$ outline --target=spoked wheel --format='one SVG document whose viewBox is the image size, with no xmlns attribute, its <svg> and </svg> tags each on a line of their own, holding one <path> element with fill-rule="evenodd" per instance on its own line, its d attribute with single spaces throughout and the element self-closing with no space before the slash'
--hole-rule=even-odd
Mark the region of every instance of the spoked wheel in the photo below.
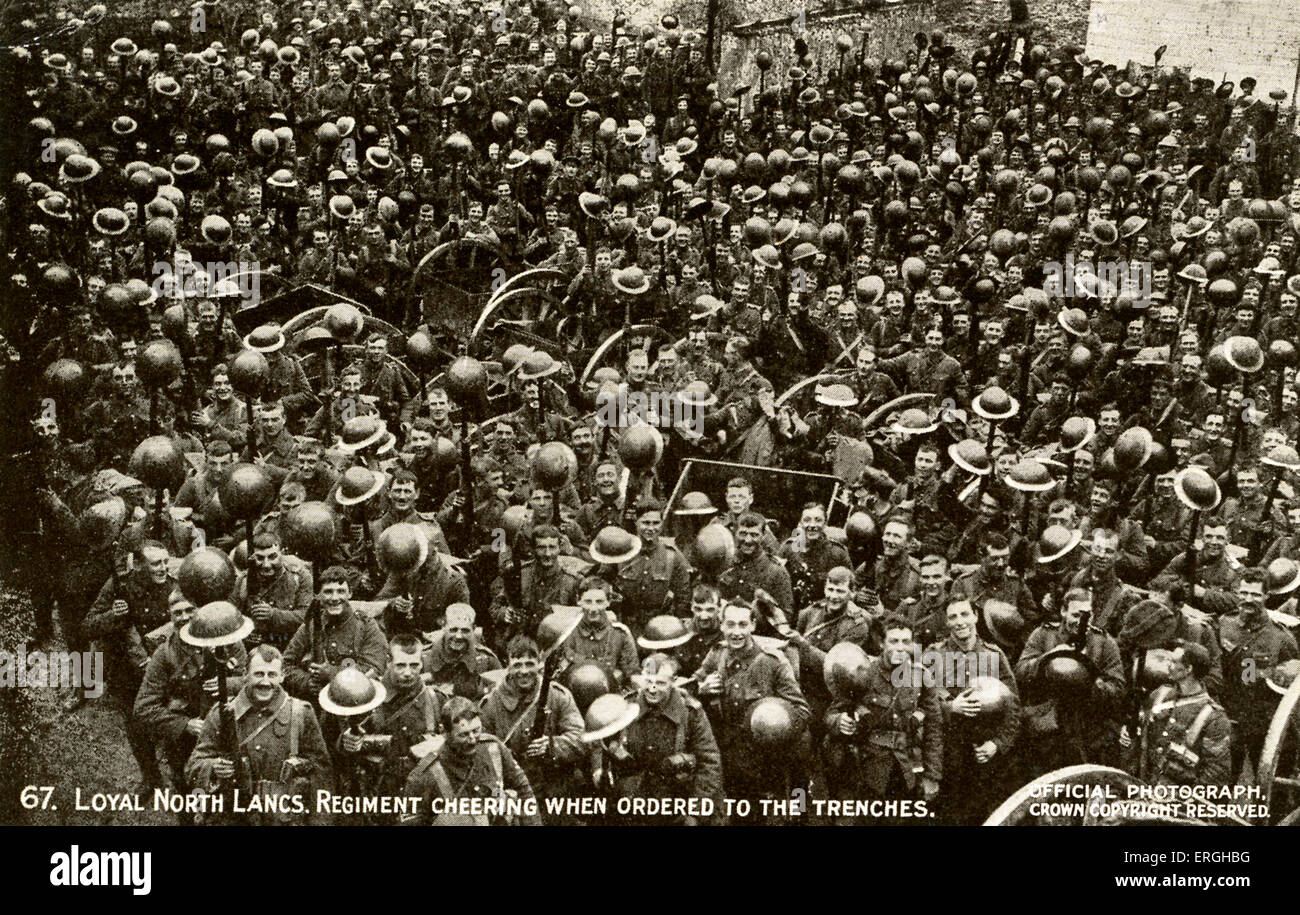
<svg viewBox="0 0 1300 915">
<path fill-rule="evenodd" d="M 471 316 L 477 315 L 493 292 L 508 280 L 511 268 L 506 256 L 500 247 L 484 240 L 473 238 L 463 238 L 442 243 L 425 255 L 414 271 L 414 287 L 423 299 L 425 321 L 431 324 L 447 326 L 468 333 Z"/>
<path fill-rule="evenodd" d="M 1121 799 L 1125 797 L 1129 786 L 1140 784 L 1137 778 L 1120 769 L 1092 764 L 1082 764 L 1059 769 L 1045 774 L 1021 787 L 997 808 L 982 825 L 989 826 L 1066 825 L 1102 825 L 1107 822 L 1094 812 L 1106 796 Z M 1071 786 L 1083 786 L 1099 793 L 1094 796 L 1072 797 Z"/>
<path fill-rule="evenodd" d="M 612 366 L 622 371 L 621 362 L 626 353 L 634 349 L 645 349 L 650 355 L 650 362 L 654 362 L 656 350 L 660 346 L 674 342 L 671 335 L 656 325 L 638 324 L 617 330 L 608 336 L 596 349 L 588 361 L 579 381 L 584 386 L 595 371 L 604 366 Z"/>
<path fill-rule="evenodd" d="M 1268 822 L 1277 824 L 1300 825 L 1300 677 L 1296 677 L 1279 703 L 1266 736 L 1258 768 L 1258 783 L 1263 792 L 1269 813 Z"/>
</svg>

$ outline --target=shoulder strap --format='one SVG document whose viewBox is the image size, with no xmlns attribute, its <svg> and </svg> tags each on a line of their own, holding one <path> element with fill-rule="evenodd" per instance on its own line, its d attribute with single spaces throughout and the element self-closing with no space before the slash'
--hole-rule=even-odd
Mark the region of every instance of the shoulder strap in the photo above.
<svg viewBox="0 0 1300 915">
<path fill-rule="evenodd" d="M 488 753 L 493 769 L 494 783 L 504 791 L 503 768 L 503 764 L 500 744 L 496 740 L 488 742 Z"/>
<path fill-rule="evenodd" d="M 285 705 L 282 703 L 275 713 L 267 718 L 260 726 L 245 737 L 240 742 L 241 749 L 249 744 L 269 726 L 273 721 L 277 720 L 280 712 Z M 285 702 L 294 701 L 286 695 Z"/>
<path fill-rule="evenodd" d="M 290 723 L 289 746 L 289 756 L 294 757 L 298 756 L 301 721 L 302 716 L 299 708 L 301 700 L 290 698 Z"/>
<path fill-rule="evenodd" d="M 1212 701 L 1207 701 L 1201 708 L 1184 736 L 1184 745 L 1189 749 L 1196 746 L 1215 709 Z"/>
</svg>

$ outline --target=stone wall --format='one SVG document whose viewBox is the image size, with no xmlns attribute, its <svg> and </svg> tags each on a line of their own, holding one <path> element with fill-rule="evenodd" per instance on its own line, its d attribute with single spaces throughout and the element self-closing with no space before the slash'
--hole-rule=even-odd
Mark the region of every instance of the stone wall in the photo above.
<svg viewBox="0 0 1300 915">
<path fill-rule="evenodd" d="M 1270 89 L 1283 89 L 1293 100 L 1297 92 L 1300 67 L 1300 0 L 1091 0 L 1087 44 L 1088 55 L 1123 67 L 1130 59 L 1146 66 L 1153 62 L 1153 51 L 1162 44 L 1169 45 L 1160 66 L 1186 68 L 1194 75 L 1219 81 L 1224 78 L 1239 83 L 1243 76 L 1252 76 L 1259 82 L 1254 94 L 1265 99 Z"/>
<path fill-rule="evenodd" d="M 821 72 L 828 72 L 837 66 L 839 57 L 835 44 L 837 36 L 843 33 L 852 36 L 855 55 L 865 33 L 867 37 L 867 56 L 900 58 L 912 47 L 915 32 L 935 28 L 935 0 L 907 0 L 903 2 L 830 7 L 804 8 L 792 0 L 753 0 L 735 5 L 732 17 L 733 25 L 721 33 L 720 88 L 725 96 L 737 85 L 752 85 L 756 94 L 760 81 L 755 58 L 759 50 L 767 49 L 776 62 L 766 75 L 769 87 L 784 80 L 785 71 L 794 64 L 793 49 L 798 27 L 803 26 L 810 51 Z"/>
</svg>

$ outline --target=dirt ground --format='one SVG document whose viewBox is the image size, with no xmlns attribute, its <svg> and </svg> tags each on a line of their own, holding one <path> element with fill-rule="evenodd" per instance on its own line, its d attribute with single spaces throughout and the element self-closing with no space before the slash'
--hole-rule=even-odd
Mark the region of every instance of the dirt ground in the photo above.
<svg viewBox="0 0 1300 915">
<path fill-rule="evenodd" d="M 107 696 L 86 700 L 71 708 L 79 690 L 33 689 L 31 693 L 35 701 L 39 731 L 37 737 L 38 757 L 33 760 L 25 781 L 35 785 L 54 787 L 47 809 L 38 805 L 26 814 L 31 825 L 162 825 L 174 823 L 175 819 L 169 813 L 151 811 L 152 794 L 139 793 L 144 812 L 75 810 L 79 790 L 83 804 L 89 805 L 91 796 L 97 793 L 109 794 L 139 791 L 140 774 L 123 734 L 122 714 Z M 31 649 L 52 650 L 65 648 L 59 638 Z"/>
</svg>

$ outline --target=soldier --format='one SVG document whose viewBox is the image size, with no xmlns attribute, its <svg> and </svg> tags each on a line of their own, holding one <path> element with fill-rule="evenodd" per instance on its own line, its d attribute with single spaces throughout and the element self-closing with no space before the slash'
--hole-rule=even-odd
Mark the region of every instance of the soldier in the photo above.
<svg viewBox="0 0 1300 915">
<path fill-rule="evenodd" d="M 425 756 L 412 772 L 403 791 L 404 795 L 421 797 L 416 813 L 403 818 L 403 825 L 429 825 L 438 821 L 495 825 L 517 822 L 523 825 L 542 825 L 534 795 L 526 775 L 516 762 L 510 751 L 500 739 L 485 732 L 479 710 L 468 700 L 456 696 L 444 705 L 442 717 L 446 738 L 441 747 Z M 495 799 L 500 806 L 487 813 L 462 813 L 454 803 L 458 799 Z M 511 809 L 517 803 L 518 814 Z"/>
<path fill-rule="evenodd" d="M 595 495 L 580 507 L 576 520 L 589 541 L 600 531 L 607 526 L 628 527 L 626 501 L 619 487 L 619 465 L 612 461 L 602 461 L 596 468 L 593 476 Z"/>
<path fill-rule="evenodd" d="M 874 798 L 889 800 L 915 799 L 929 803 L 936 799 L 943 776 L 944 742 L 943 717 L 938 691 L 929 683 L 918 661 L 919 646 L 906 619 L 892 615 L 884 621 L 884 654 L 869 661 L 862 695 L 855 698 L 841 697 L 831 704 L 824 715 L 829 757 L 838 763 L 836 799 Z M 899 815 L 884 818 L 891 822 L 901 822 L 907 817 L 901 810 Z M 843 818 L 841 825 L 851 824 L 853 818 Z M 915 815 L 923 815 L 924 807 L 918 807 Z"/>
<path fill-rule="evenodd" d="M 247 405 L 234 395 L 227 368 L 223 363 L 213 367 L 211 375 L 212 402 L 194 411 L 190 418 L 191 424 L 209 438 L 223 441 L 234 447 L 241 447 L 247 440 L 249 421 Z"/>
<path fill-rule="evenodd" d="M 1143 782 L 1153 785 L 1229 785 L 1231 777 L 1231 724 L 1223 708 L 1206 693 L 1201 681 L 1209 669 L 1209 656 L 1201 645 L 1182 641 L 1173 651 L 1161 650 L 1156 666 L 1164 668 L 1166 683 L 1151 694 L 1142 715 L 1140 742 L 1137 746 L 1137 775 Z M 1132 749 L 1133 743 L 1126 726 L 1121 735 L 1121 745 Z"/>
<path fill-rule="evenodd" d="M 842 545 L 831 540 L 826 534 L 826 510 L 822 504 L 810 502 L 803 506 L 799 525 L 782 546 L 780 555 L 791 578 L 796 608 L 800 608 L 817 599 L 818 585 L 830 570 L 839 566 L 851 566 L 848 550 Z"/>
<path fill-rule="evenodd" d="M 558 649 L 570 667 L 590 662 L 599 666 L 616 692 L 620 692 L 639 669 L 638 657 L 635 640 L 627 626 L 615 618 L 610 610 L 612 587 L 604 579 L 589 577 L 576 589 L 577 604 L 584 614 L 581 623 Z"/>
<path fill-rule="evenodd" d="M 248 658 L 243 643 L 237 643 L 225 658 L 219 659 L 215 654 L 188 644 L 180 638 L 180 630 L 193 616 L 195 608 L 178 590 L 170 596 L 171 632 L 151 656 L 134 703 L 133 713 L 138 726 L 156 735 L 169 766 L 172 784 L 179 791 L 185 791 L 185 766 L 202 730 L 204 720 L 217 699 L 218 687 L 215 664 L 226 663 L 228 668 L 228 686 L 235 693 L 241 689 Z"/>
<path fill-rule="evenodd" d="M 423 655 L 423 668 L 426 681 L 432 683 L 443 696 L 458 695 L 478 703 L 488 691 L 489 685 L 482 674 L 502 668 L 499 660 L 490 648 L 480 643 L 475 624 L 475 610 L 467 603 L 455 603 L 447 608 L 444 627 L 433 635 L 429 647 Z"/>
<path fill-rule="evenodd" d="M 925 652 L 943 706 L 945 726 L 944 782 L 939 815 L 942 821 L 958 824 L 978 825 L 1007 793 L 1007 782 L 1012 766 L 1009 756 L 1015 745 L 1021 716 L 1017 687 L 1011 664 L 999 647 L 978 637 L 975 610 L 968 600 L 952 600 L 947 609 L 948 636 Z M 998 679 L 1005 689 L 994 708 L 986 708 L 972 688 L 979 677 Z"/>
<path fill-rule="evenodd" d="M 388 357 L 388 339 L 382 333 L 373 333 L 366 342 L 366 355 L 364 360 L 358 364 L 362 378 L 362 393 L 377 397 L 377 408 L 390 427 L 395 427 L 401 407 L 411 396 L 405 379 Z"/>
<path fill-rule="evenodd" d="M 746 603 L 728 603 L 724 606 L 722 623 L 723 641 L 710 651 L 694 675 L 701 697 L 716 707 L 715 732 L 721 752 L 726 796 L 733 799 L 790 798 L 792 764 L 765 757 L 751 730 L 751 714 L 759 701 L 768 697 L 778 697 L 788 703 L 793 734 L 786 735 L 787 742 L 803 732 L 808 722 L 810 710 L 789 663 L 779 649 L 762 647 L 755 641 L 756 611 Z"/>
<path fill-rule="evenodd" d="M 542 680 L 543 657 L 537 643 L 531 638 L 522 635 L 513 637 L 507 647 L 509 658 L 505 674 L 500 684 L 481 701 L 480 710 L 484 729 L 501 740 L 518 759 L 538 798 L 575 796 L 582 793 L 583 778 L 577 768 L 586 752 L 582 741 L 583 719 L 573 696 L 566 687 L 555 681 L 550 682 L 543 714 L 542 735 L 534 738 Z M 558 826 L 563 821 L 551 819 Z"/>
<path fill-rule="evenodd" d="M 126 719 L 126 736 L 142 773 L 144 790 L 162 786 L 153 734 L 130 714 L 150 659 L 148 635 L 170 621 L 170 598 L 177 585 L 169 570 L 169 555 L 160 542 L 150 540 L 142 543 L 137 554 L 142 560 L 138 566 L 124 575 L 115 574 L 104 585 L 82 624 L 83 635 L 99 642 L 105 656 L 104 679 L 108 693 L 120 706 Z"/>
<path fill-rule="evenodd" d="M 297 441 L 286 427 L 286 415 L 284 406 L 279 402 L 262 401 L 255 417 L 257 428 L 256 455 L 258 462 L 278 486 L 296 466 Z"/>
<path fill-rule="evenodd" d="M 560 547 L 560 531 L 551 525 L 538 525 L 528 534 L 533 556 L 531 561 L 520 565 L 518 573 L 518 592 L 514 593 L 513 568 L 504 568 L 500 576 L 494 580 L 492 587 L 493 597 L 490 614 L 513 632 L 534 635 L 538 624 L 551 610 L 554 604 L 570 606 L 574 604 L 579 578 L 559 565 Z"/>
<path fill-rule="evenodd" d="M 916 644 L 926 646 L 933 644 L 941 639 L 947 630 L 946 609 L 950 601 L 950 583 L 947 560 L 941 556 L 930 554 L 922 558 L 919 564 L 919 574 L 920 590 L 915 596 L 907 598 L 900 603 L 896 612 L 908 621 Z"/>
<path fill-rule="evenodd" d="M 967 600 L 974 606 L 982 608 L 988 600 L 998 600 L 1014 606 L 1022 619 L 1036 622 L 1040 615 L 1032 594 L 1018 574 L 1008 568 L 1010 553 L 1010 545 L 1002 534 L 995 531 L 988 533 L 984 539 L 982 561 L 978 568 L 958 579 L 953 585 L 951 591 L 951 600 Z"/>
<path fill-rule="evenodd" d="M 893 612 L 905 599 L 915 596 L 920 586 L 919 576 L 913 566 L 908 552 L 912 537 L 913 527 L 909 521 L 899 518 L 890 518 L 881 532 L 881 555 L 870 567 L 865 563 L 854 570 L 857 580 L 876 592 L 886 611 Z"/>
<path fill-rule="evenodd" d="M 1137 590 L 1120 580 L 1116 571 L 1120 550 L 1120 538 L 1115 532 L 1104 528 L 1094 528 L 1091 535 L 1088 565 L 1080 569 L 1071 580 L 1071 588 L 1084 588 L 1091 594 L 1094 614 L 1091 618 L 1092 624 L 1113 636 L 1118 636 L 1127 612 L 1142 596 Z"/>
<path fill-rule="evenodd" d="M 871 655 L 879 650 L 883 634 L 878 627 L 883 610 L 861 607 L 851 599 L 854 583 L 853 574 L 847 566 L 837 566 L 828 571 L 823 581 L 823 597 L 800 611 L 795 628 L 784 627 L 778 631 L 798 649 L 801 688 L 810 706 L 810 723 L 814 730 L 814 744 L 818 744 L 819 730 L 826 708 L 832 699 L 826 686 L 823 672 L 827 652 L 840 642 L 852 642 Z"/>
<path fill-rule="evenodd" d="M 267 643 L 282 649 L 305 621 L 315 593 L 310 568 L 298 558 L 283 553 L 278 534 L 265 531 L 254 534 L 250 559 L 250 570 L 241 573 L 237 580 L 234 602 L 254 621 L 256 628 L 247 641 L 248 646 Z"/>
<path fill-rule="evenodd" d="M 1235 608 L 1233 593 L 1240 575 L 1238 564 L 1227 554 L 1228 536 L 1227 526 L 1215 520 L 1209 520 L 1201 528 L 1201 547 L 1194 556 L 1196 577 L 1186 601 L 1193 606 L 1215 616 L 1232 612 Z M 1151 582 L 1150 588 L 1154 590 L 1168 590 L 1176 583 L 1186 578 L 1187 553 L 1183 552 L 1173 558 Z"/>
<path fill-rule="evenodd" d="M 440 719 L 444 698 L 440 693 L 426 685 L 422 678 L 423 668 L 422 645 L 413 635 L 399 634 L 388 643 L 391 659 L 382 679 L 386 694 L 383 704 L 371 712 L 364 725 L 364 733 L 351 727 L 341 733 L 337 748 L 342 759 L 356 759 L 359 755 L 370 768 L 369 792 L 382 795 L 395 795 L 400 793 L 416 763 L 411 749 L 440 733 Z"/>
<path fill-rule="evenodd" d="M 289 483 L 298 483 L 303 486 L 306 499 L 312 501 L 326 501 L 337 485 L 339 474 L 325 457 L 325 449 L 320 439 L 313 436 L 304 435 L 297 438 L 297 459 L 296 466 L 286 477 L 282 485 Z"/>
<path fill-rule="evenodd" d="M 662 525 L 662 505 L 654 498 L 644 498 L 638 502 L 636 510 L 636 531 L 641 540 L 641 549 L 637 556 L 619 565 L 617 586 L 622 598 L 621 613 L 634 633 L 641 632 L 649 618 L 667 613 L 685 617 L 689 601 L 690 572 L 685 556 L 673 545 L 665 542 L 660 536 Z"/>
<path fill-rule="evenodd" d="M 436 512 L 419 512 L 416 507 L 420 499 L 421 491 L 418 478 L 411 470 L 404 468 L 394 470 L 388 484 L 387 496 L 388 510 L 375 521 L 370 523 L 372 540 L 377 542 L 382 532 L 396 523 L 409 523 L 421 528 L 425 531 L 431 549 L 445 553 L 451 552 Z"/>
<path fill-rule="evenodd" d="M 768 592 L 783 611 L 792 612 L 794 608 L 792 587 L 789 574 L 773 556 L 764 551 L 762 544 L 765 526 L 763 517 L 751 511 L 742 515 L 738 520 L 735 561 L 719 575 L 718 582 L 720 593 L 725 600 L 736 599 L 753 600 L 756 590 Z"/>
<path fill-rule="evenodd" d="M 1223 616 L 1219 622 L 1219 639 L 1223 649 L 1223 706 L 1233 723 L 1232 776 L 1236 780 L 1245 764 L 1256 765 L 1278 703 L 1277 694 L 1267 686 L 1266 674 L 1282 662 L 1300 657 L 1295 637 L 1272 621 L 1265 608 L 1266 572 L 1257 568 L 1247 568 L 1236 584 L 1236 613 Z"/>
<path fill-rule="evenodd" d="M 1089 623 L 1083 646 L 1080 682 L 1063 685 L 1044 676 L 1044 664 L 1064 653 L 1071 661 L 1081 661 L 1079 654 L 1068 651 L 1081 643 L 1079 627 L 1092 618 L 1093 598 L 1086 590 L 1075 588 L 1066 594 L 1060 621 L 1045 622 L 1032 632 L 1015 666 L 1016 679 L 1026 694 L 1024 755 L 1030 765 L 1033 776 L 1083 762 L 1115 765 L 1118 728 L 1126 687 L 1124 667 L 1116 641 L 1102 629 Z"/>
<path fill-rule="evenodd" d="M 617 790 L 620 796 L 647 798 L 698 798 L 712 800 L 717 811 L 722 808 L 722 776 L 719 750 L 707 715 L 701 703 L 677 686 L 678 661 L 664 654 L 655 652 L 642 662 L 641 673 L 632 678 L 638 689 L 636 699 L 642 713 L 626 728 L 624 745 L 629 757 L 618 769 Z M 677 817 L 631 818 L 623 822 L 644 825 L 696 825 L 716 819 L 687 814 Z"/>
<path fill-rule="evenodd" d="M 293 635 L 284 653 L 286 688 L 295 695 L 310 700 L 317 700 L 320 691 L 342 666 L 355 666 L 368 676 L 380 676 L 388 664 L 387 648 L 383 634 L 374 620 L 353 608 L 347 570 L 339 566 L 330 566 L 321 576 L 316 602 L 308 611 L 307 618 Z"/>
<path fill-rule="evenodd" d="M 313 706 L 308 702 L 290 697 L 283 688 L 284 660 L 280 652 L 271 645 L 260 645 L 249 654 L 246 683 L 232 701 L 239 751 L 244 760 L 245 783 L 237 786 L 242 797 L 282 797 L 287 810 L 278 806 L 264 812 L 251 812 L 245 817 L 228 808 L 222 817 L 252 825 L 285 823 L 304 814 L 308 822 L 319 822 L 312 803 L 313 788 L 330 786 L 331 762 Z M 233 782 L 236 766 L 221 738 L 220 709 L 213 707 L 206 716 L 196 746 L 185 767 L 186 780 L 193 789 L 210 792 L 217 786 Z M 298 811 L 290 799 L 296 794 L 306 800 L 306 811 Z"/>
<path fill-rule="evenodd" d="M 706 582 L 697 582 L 692 590 L 691 615 L 687 625 L 693 636 L 673 653 L 681 663 L 681 670 L 693 672 L 698 669 L 709 652 L 721 643 L 721 600 L 718 588 Z"/>
<path fill-rule="evenodd" d="M 391 572 L 374 600 L 388 602 L 383 615 L 384 630 L 394 635 L 398 631 L 431 632 L 439 626 L 448 607 L 456 603 L 468 604 L 470 600 L 468 585 L 464 574 L 458 569 L 449 565 L 435 552 L 431 550 L 424 561 L 413 571 L 405 575 Z"/>
<path fill-rule="evenodd" d="M 738 537 L 740 520 L 744 515 L 751 513 L 754 502 L 753 485 L 744 477 L 734 477 L 728 481 L 725 496 L 728 512 L 719 520 L 732 533 L 733 537 Z M 774 557 L 780 553 L 780 544 L 769 528 L 767 521 L 763 519 L 764 524 L 761 544 L 764 551 Z"/>
</svg>

